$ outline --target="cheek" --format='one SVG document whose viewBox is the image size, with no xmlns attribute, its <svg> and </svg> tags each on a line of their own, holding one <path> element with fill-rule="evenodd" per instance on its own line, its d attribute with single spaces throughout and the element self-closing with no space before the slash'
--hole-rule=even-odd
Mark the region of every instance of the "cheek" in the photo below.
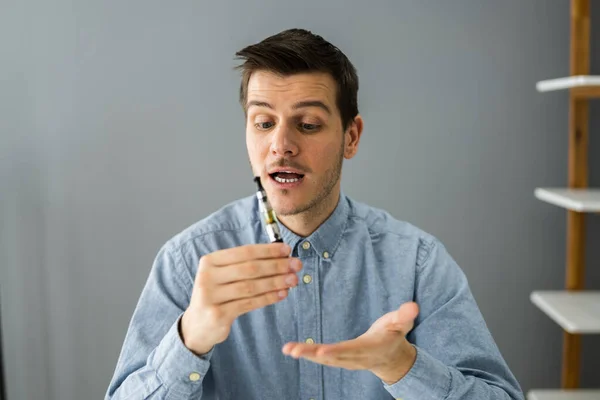
<svg viewBox="0 0 600 400">
<path fill-rule="evenodd" d="M 251 133 L 246 133 L 246 142 L 248 154 L 250 160 L 253 166 L 260 169 L 264 165 L 267 154 L 268 156 L 269 147 L 267 143 Z"/>
<path fill-rule="evenodd" d="M 246 136 L 246 142 L 247 148 L 250 158 L 254 160 L 258 157 L 258 153 L 260 152 L 260 145 L 255 136 L 254 137 L 251 133 L 247 133 Z"/>
<path fill-rule="evenodd" d="M 340 155 L 341 147 L 340 143 L 335 142 L 335 143 L 322 144 L 318 146 L 313 147 L 308 153 L 311 161 L 312 166 L 316 172 L 317 170 L 323 172 L 331 170 L 338 162 L 338 158 Z"/>
<path fill-rule="evenodd" d="M 320 156 L 323 161 L 328 164 L 332 164 L 337 163 L 337 158 L 339 157 L 342 150 L 341 144 L 336 142 L 337 143 L 331 143 L 324 147 L 321 152 Z"/>
</svg>

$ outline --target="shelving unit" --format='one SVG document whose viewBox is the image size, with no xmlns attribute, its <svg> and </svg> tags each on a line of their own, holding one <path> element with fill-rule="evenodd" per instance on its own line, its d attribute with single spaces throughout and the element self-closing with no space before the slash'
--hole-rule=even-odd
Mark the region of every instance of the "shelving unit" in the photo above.
<svg viewBox="0 0 600 400">
<path fill-rule="evenodd" d="M 600 97 L 600 76 L 579 75 L 577 76 L 573 76 L 541 81 L 536 84 L 536 87 L 539 92 L 544 92 L 567 89 L 573 89 L 579 92 L 582 88 L 586 92 L 590 93 L 588 97 Z"/>
<path fill-rule="evenodd" d="M 531 295 L 531 301 L 558 324 L 567 332 L 574 334 L 600 334 L 600 291 L 534 291 Z"/>
<path fill-rule="evenodd" d="M 530 296 L 532 303 L 545 313 L 563 329 L 561 390 L 532 390 L 527 394 L 528 400 L 600 400 L 600 390 L 579 390 L 581 359 L 581 334 L 600 334 L 600 291 L 584 290 L 585 230 L 585 221 L 586 213 L 600 213 L 600 189 L 588 188 L 588 127 L 589 101 L 600 97 L 600 76 L 590 75 L 590 0 L 571 0 L 570 9 L 570 76 L 561 78 L 541 81 L 535 85 L 539 92 L 567 90 L 569 97 L 568 164 L 568 185 L 564 188 L 536 188 L 534 194 L 539 200 L 567 209 L 567 222 L 566 243 L 567 249 L 565 289 L 561 291 L 534 291 Z"/>
<path fill-rule="evenodd" d="M 596 400 L 600 399 L 600 390 L 537 390 L 535 391 L 531 391 L 528 395 L 528 400 Z"/>
<path fill-rule="evenodd" d="M 535 191 L 536 198 L 545 202 L 577 212 L 600 212 L 600 189 L 580 189 L 558 188 L 537 188 Z"/>
</svg>

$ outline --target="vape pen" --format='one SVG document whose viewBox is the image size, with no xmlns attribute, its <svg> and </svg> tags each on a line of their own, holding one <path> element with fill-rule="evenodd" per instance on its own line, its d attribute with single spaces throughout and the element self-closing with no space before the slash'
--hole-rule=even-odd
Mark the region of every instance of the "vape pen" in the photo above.
<svg viewBox="0 0 600 400">
<path fill-rule="evenodd" d="M 265 222 L 266 230 L 270 243 L 279 242 L 283 242 L 279 229 L 276 216 L 267 198 L 266 193 L 261 183 L 260 178 L 258 176 L 253 179 L 257 184 L 258 189 L 256 195 L 258 199 L 260 211 L 263 217 Z"/>
</svg>

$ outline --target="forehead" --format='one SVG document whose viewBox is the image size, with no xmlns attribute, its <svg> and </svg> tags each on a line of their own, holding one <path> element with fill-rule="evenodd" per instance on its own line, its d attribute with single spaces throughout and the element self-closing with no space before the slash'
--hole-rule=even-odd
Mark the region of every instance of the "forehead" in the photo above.
<svg viewBox="0 0 600 400">
<path fill-rule="evenodd" d="M 330 107 L 331 110 L 335 109 L 336 84 L 333 78 L 329 74 L 320 72 L 295 74 L 287 76 L 283 76 L 267 71 L 257 71 L 252 74 L 248 82 L 247 99 L 249 101 L 254 100 L 267 101 L 274 106 L 279 105 L 283 107 L 290 105 L 298 101 L 311 100 L 320 100 Z"/>
</svg>

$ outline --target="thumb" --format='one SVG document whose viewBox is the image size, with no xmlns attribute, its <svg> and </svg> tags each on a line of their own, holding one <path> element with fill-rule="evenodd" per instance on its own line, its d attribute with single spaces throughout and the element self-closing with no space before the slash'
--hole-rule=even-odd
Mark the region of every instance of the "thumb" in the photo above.
<svg viewBox="0 0 600 400">
<path fill-rule="evenodd" d="M 389 321 L 388 329 L 394 331 L 403 332 L 405 335 L 413 329 L 414 325 L 414 321 L 417 316 L 419 312 L 419 306 L 414 302 L 409 302 L 401 305 L 398 310 L 392 313 L 392 316 Z"/>
</svg>

